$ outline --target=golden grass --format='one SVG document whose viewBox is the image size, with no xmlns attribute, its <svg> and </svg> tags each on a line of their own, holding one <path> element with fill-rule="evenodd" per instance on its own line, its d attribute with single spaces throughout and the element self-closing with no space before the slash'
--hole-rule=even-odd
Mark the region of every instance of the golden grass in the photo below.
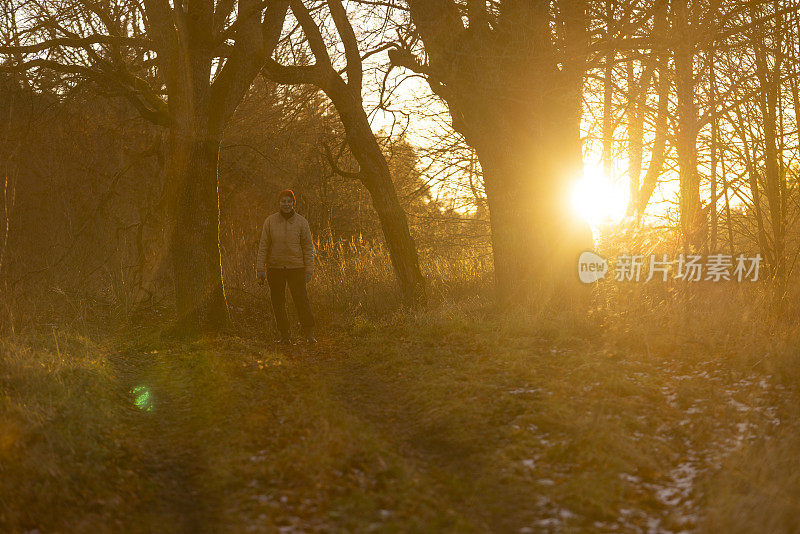
<svg viewBox="0 0 800 534">
<path fill-rule="evenodd" d="M 11 531 L 273 531 L 398 532 L 673 530 L 792 532 L 798 530 L 798 379 L 796 310 L 773 308 L 768 285 L 703 284 L 689 289 L 661 284 L 609 284 L 596 287 L 589 313 L 535 305 L 499 311 L 490 298 L 490 277 L 475 258 L 425 260 L 433 304 L 424 310 L 398 309 L 387 256 L 381 249 L 354 242 L 320 251 L 321 264 L 311 292 L 322 323 L 319 346 L 276 353 L 269 338 L 265 294 L 231 294 L 238 334 L 177 344 L 158 341 L 157 322 L 105 333 L 75 296 L 56 328 L 36 325 L 6 333 L 0 342 L 0 530 Z M 134 387 L 147 387 L 152 408 L 144 411 L 135 405 Z"/>
</svg>

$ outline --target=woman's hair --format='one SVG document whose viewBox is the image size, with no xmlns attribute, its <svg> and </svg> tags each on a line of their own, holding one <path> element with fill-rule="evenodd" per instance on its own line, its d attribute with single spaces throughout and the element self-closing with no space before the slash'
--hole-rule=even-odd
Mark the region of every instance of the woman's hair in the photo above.
<svg viewBox="0 0 800 534">
<path fill-rule="evenodd" d="M 291 189 L 284 189 L 279 193 L 278 198 L 278 203 L 285 196 L 290 196 L 295 204 L 296 202 L 295 195 Z"/>
</svg>

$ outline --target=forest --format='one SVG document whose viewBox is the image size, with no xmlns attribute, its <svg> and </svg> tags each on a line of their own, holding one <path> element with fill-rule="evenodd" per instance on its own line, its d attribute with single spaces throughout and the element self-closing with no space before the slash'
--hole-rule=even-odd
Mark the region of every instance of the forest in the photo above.
<svg viewBox="0 0 800 534">
<path fill-rule="evenodd" d="M 0 532 L 786 532 L 800 532 L 800 279 L 800 0 L 0 0 Z M 276 256 L 290 221 L 311 228 L 299 269 Z M 292 270 L 306 272 L 285 303 L 291 331 L 281 331 L 275 277 Z M 316 326 L 301 312 L 305 291 Z M 284 234 L 269 229 L 268 221 L 284 222 Z"/>
</svg>

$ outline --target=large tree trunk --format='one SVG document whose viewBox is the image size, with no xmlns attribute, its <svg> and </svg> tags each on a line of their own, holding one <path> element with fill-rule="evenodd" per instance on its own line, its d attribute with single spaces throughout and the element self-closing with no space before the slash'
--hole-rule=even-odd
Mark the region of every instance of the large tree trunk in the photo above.
<svg viewBox="0 0 800 534">
<path fill-rule="evenodd" d="M 335 75 L 323 88 L 335 106 L 345 129 L 349 148 L 360 167 L 359 178 L 370 193 L 374 207 L 378 215 L 389 252 L 391 261 L 398 280 L 405 304 L 412 306 L 426 303 L 425 283 L 420 269 L 416 246 L 410 234 L 406 215 L 399 202 L 388 165 L 372 131 L 360 100 L 350 87 Z"/>
<path fill-rule="evenodd" d="M 165 187 L 161 207 L 167 207 L 167 224 L 169 253 L 174 271 L 178 323 L 175 330 L 179 335 L 218 331 L 229 323 L 222 278 L 219 244 L 219 211 L 217 189 L 217 162 L 220 133 L 279 39 L 289 0 L 188 1 L 144 0 L 135 4 L 138 15 L 128 21 L 106 2 L 95 2 L 85 10 L 75 11 L 75 19 L 69 22 L 78 28 L 73 40 L 102 43 L 103 52 L 82 45 L 74 51 L 59 38 L 46 38 L 34 48 L 1 46 L 3 56 L 11 52 L 26 69 L 41 67 L 34 62 L 24 62 L 24 56 L 47 50 L 47 69 L 62 73 L 77 74 L 81 81 L 99 83 L 108 92 L 126 97 L 144 119 L 169 129 Z M 43 14 L 51 16 L 47 6 L 39 6 L 31 14 L 35 18 Z M 217 67 L 212 82 L 211 69 L 213 62 Z M 158 80 L 152 87 L 149 79 Z"/>
<path fill-rule="evenodd" d="M 559 2 L 558 23 L 565 30 L 556 45 L 549 3 L 502 2 L 493 26 L 483 3 L 470 3 L 469 24 L 465 27 L 461 12 L 452 0 L 408 0 L 412 19 L 424 42 L 429 64 L 423 67 L 399 52 L 394 55 L 395 61 L 425 74 L 432 89 L 447 102 L 454 127 L 475 150 L 482 166 L 490 215 L 497 293 L 501 302 L 535 300 L 551 302 L 555 294 L 560 300 L 581 287 L 577 274 L 578 253 L 593 246 L 589 225 L 573 216 L 569 201 L 572 184 L 581 176 L 582 162 L 580 130 L 582 88 L 587 48 L 585 3 L 574 0 Z"/>
<path fill-rule="evenodd" d="M 223 118 L 220 103 L 212 106 L 210 76 L 211 60 L 209 51 L 198 47 L 189 49 L 188 57 L 179 72 L 181 82 L 169 101 L 171 120 L 168 141 L 166 188 L 169 209 L 170 239 L 168 244 L 173 270 L 177 315 L 175 334 L 188 337 L 203 333 L 218 333 L 231 324 L 223 284 L 219 238 L 218 158 Z"/>
<path fill-rule="evenodd" d="M 476 135 L 472 140 L 482 166 L 490 217 L 497 292 L 501 302 L 532 299 L 546 300 L 555 295 L 565 298 L 580 287 L 577 275 L 577 261 L 581 252 L 592 248 L 593 240 L 589 225 L 572 214 L 570 196 L 574 185 L 581 175 L 582 161 L 579 131 L 580 111 L 580 82 L 555 78 L 551 83 L 561 82 L 561 87 L 540 103 L 522 127 L 515 128 L 507 122 L 502 135 Z"/>
<path fill-rule="evenodd" d="M 591 231 L 586 223 L 569 216 L 568 198 L 569 180 L 561 180 L 552 166 L 545 164 L 521 166 L 513 154 L 502 154 L 504 148 L 498 143 L 492 150 L 493 156 L 487 155 L 488 150 L 484 148 L 478 151 L 482 166 L 491 224 L 494 266 L 498 297 L 501 302 L 547 299 L 557 294 L 563 297 L 578 287 L 577 262 L 580 252 L 593 248 Z"/>
<path fill-rule="evenodd" d="M 11 212 L 13 208 L 16 188 L 16 180 L 10 177 L 14 174 L 11 170 L 13 149 L 9 142 L 10 132 L 15 109 L 15 102 L 17 98 L 17 87 L 10 77 L 0 76 L 0 124 L 4 125 L 0 127 L 0 200 L 2 204 L 2 213 L 0 213 L 0 281 L 4 281 L 4 269 L 10 231 Z"/>
<path fill-rule="evenodd" d="M 219 236 L 218 165 L 219 138 L 214 135 L 205 135 L 195 132 L 170 131 L 167 179 L 175 186 L 170 219 L 171 229 L 169 246 L 174 276 L 174 285 L 178 320 L 176 326 L 179 334 L 190 336 L 200 333 L 213 333 L 221 331 L 230 324 L 222 276 Z"/>
</svg>

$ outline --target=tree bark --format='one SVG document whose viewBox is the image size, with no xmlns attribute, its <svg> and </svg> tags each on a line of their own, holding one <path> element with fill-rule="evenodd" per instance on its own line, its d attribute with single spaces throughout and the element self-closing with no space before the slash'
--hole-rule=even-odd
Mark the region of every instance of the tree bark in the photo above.
<svg viewBox="0 0 800 534">
<path fill-rule="evenodd" d="M 393 61 L 425 75 L 433 91 L 447 102 L 454 127 L 475 150 L 482 167 L 490 215 L 497 295 L 502 303 L 567 295 L 564 290 L 581 288 L 576 272 L 579 253 L 593 246 L 589 224 L 572 216 L 569 200 L 572 186 L 581 175 L 582 161 L 580 130 L 582 88 L 586 56 L 586 15 L 583 1 L 559 2 L 559 22 L 565 30 L 562 43 L 554 44 L 549 3 L 502 2 L 493 24 L 488 23 L 483 9 L 471 10 L 469 24 L 465 28 L 459 8 L 450 0 L 408 0 L 411 17 L 424 43 L 429 65 L 422 66 L 408 53 L 395 52 Z"/>
<path fill-rule="evenodd" d="M 399 202 L 388 165 L 369 123 L 361 97 L 363 74 L 363 67 L 356 36 L 341 0 L 328 0 L 327 5 L 345 51 L 347 81 L 333 68 L 324 37 L 302 0 L 291 0 L 290 6 L 301 27 L 315 59 L 315 64 L 309 66 L 283 65 L 270 58 L 264 68 L 265 74 L 276 83 L 311 84 L 321 89 L 331 100 L 338 112 L 346 133 L 347 142 L 351 152 L 359 165 L 358 173 L 347 173 L 335 168 L 335 162 L 331 162 L 336 171 L 362 181 L 371 195 L 373 206 L 377 212 L 405 305 L 414 306 L 426 303 L 426 292 L 424 280 L 420 269 L 416 246 L 410 234 L 406 216 Z"/>
<path fill-rule="evenodd" d="M 629 201 L 625 216 L 634 216 L 636 201 L 640 186 L 640 179 L 643 156 L 644 122 L 644 108 L 649 80 L 645 82 L 644 77 L 637 82 L 634 71 L 634 61 L 632 57 L 627 64 L 627 74 L 629 98 L 628 103 L 628 164 L 629 192 Z"/>
<path fill-rule="evenodd" d="M 406 215 L 398 199 L 389 167 L 372 130 L 360 99 L 346 83 L 338 76 L 334 76 L 322 87 L 335 106 L 345 129 L 348 145 L 360 168 L 358 176 L 371 195 L 373 205 L 378 215 L 389 252 L 390 258 L 399 283 L 404 303 L 413 306 L 424 304 L 426 300 L 425 282 L 420 269 L 417 249 L 409 230 Z"/>
<path fill-rule="evenodd" d="M 753 200 L 754 215 L 757 223 L 757 233 L 759 248 L 764 254 L 767 264 L 774 265 L 773 249 L 768 239 L 764 225 L 758 180 L 757 171 L 755 167 L 755 149 L 751 147 L 748 141 L 748 137 L 753 137 L 752 135 L 748 136 L 741 110 L 737 107 L 734 111 L 736 115 L 737 121 L 732 124 L 742 140 L 742 151 L 745 157 L 745 162 L 748 176 L 748 180 Z"/>
<path fill-rule="evenodd" d="M 711 188 L 710 211 L 711 224 L 709 249 L 713 252 L 717 251 L 718 218 L 717 201 L 718 203 L 717 182 L 718 128 L 718 122 L 716 88 L 716 75 L 714 61 L 714 57 L 715 51 L 711 48 L 708 52 L 709 58 L 709 105 L 711 116 L 710 162 L 711 169 L 710 184 Z"/>
<path fill-rule="evenodd" d="M 614 72 L 613 65 L 615 58 L 615 54 L 613 51 L 606 55 L 606 61 L 604 67 L 603 97 L 602 142 L 602 152 L 603 174 L 605 178 L 610 184 L 614 178 L 613 173 L 613 156 L 614 134 L 613 105 L 613 78 Z M 613 15 L 609 14 L 608 24 L 611 24 Z"/>
<path fill-rule="evenodd" d="M 177 132 L 170 132 L 168 179 L 179 184 L 173 203 L 171 220 L 172 226 L 170 245 L 178 319 L 177 327 L 180 332 L 190 335 L 223 331 L 230 323 L 222 276 L 219 236 L 219 213 L 217 165 L 219 146 L 219 138 L 212 136 L 184 136 Z"/>
<path fill-rule="evenodd" d="M 656 188 L 663 169 L 666 152 L 667 130 L 667 121 L 669 110 L 670 77 L 668 71 L 668 57 L 666 53 L 653 50 L 653 57 L 647 59 L 647 66 L 658 72 L 657 88 L 658 96 L 658 102 L 654 126 L 655 130 L 650 160 L 646 173 L 637 192 L 631 196 L 631 203 L 636 207 L 632 210 L 636 215 L 636 223 L 640 223 L 646 208 Z M 656 6 L 656 10 L 653 30 L 654 40 L 659 41 L 664 39 L 667 32 L 667 24 L 668 2 L 660 1 Z M 644 121 L 644 109 L 637 118 L 637 121 Z M 645 104 L 645 95 L 640 93 L 640 104 Z M 640 92 L 646 88 L 648 84 L 644 83 L 640 85 Z M 640 173 L 642 169 L 634 167 L 634 172 Z M 638 160 L 641 166 L 641 155 Z M 650 78 L 646 76 L 642 77 L 646 80 Z"/>
<path fill-rule="evenodd" d="M 693 35 L 689 20 L 687 0 L 676 0 L 674 4 L 675 30 L 677 37 L 677 44 L 674 50 L 674 57 L 676 73 L 677 118 L 676 146 L 678 157 L 680 192 L 680 227 L 685 249 L 695 251 L 702 245 L 705 237 L 705 228 L 700 200 L 700 179 L 697 167 L 697 132 L 698 123 L 695 99 L 695 85 L 693 65 L 694 59 L 694 50 Z"/>
<path fill-rule="evenodd" d="M 763 122 L 765 167 L 764 172 L 764 192 L 769 210 L 769 219 L 773 250 L 773 275 L 782 279 L 785 269 L 784 247 L 785 235 L 784 204 L 782 197 L 783 188 L 781 184 L 782 178 L 779 162 L 780 156 L 778 149 L 778 100 L 781 63 L 779 32 L 777 30 L 773 37 L 777 42 L 772 70 L 768 65 L 766 56 L 767 52 L 763 37 L 757 37 L 754 49 L 755 54 L 756 74 L 762 89 L 759 95 L 758 102 Z M 755 9 L 753 9 L 750 16 L 755 16 Z"/>
<path fill-rule="evenodd" d="M 554 179 L 561 175 L 563 167 L 551 163 L 560 155 L 564 158 L 575 157 L 541 140 L 540 153 L 530 159 L 514 158 L 513 153 L 520 153 L 499 142 L 480 144 L 477 150 L 482 167 L 491 225 L 495 277 L 498 297 L 501 303 L 534 299 L 545 299 L 559 294 L 564 298 L 575 289 L 577 262 L 580 251 L 592 249 L 591 231 L 586 223 L 571 217 L 568 201 L 572 181 Z M 548 146 L 552 149 L 548 154 L 544 154 Z"/>
<path fill-rule="evenodd" d="M 171 121 L 168 136 L 165 192 L 169 211 L 169 249 L 173 270 L 177 317 L 177 322 L 174 328 L 176 334 L 189 337 L 202 333 L 218 333 L 231 325 L 223 283 L 219 242 L 219 227 L 218 160 L 221 135 L 221 108 L 211 105 L 211 86 L 210 82 L 211 54 L 201 49 L 190 50 L 188 60 L 182 65 L 180 89 L 169 101 Z"/>
</svg>

